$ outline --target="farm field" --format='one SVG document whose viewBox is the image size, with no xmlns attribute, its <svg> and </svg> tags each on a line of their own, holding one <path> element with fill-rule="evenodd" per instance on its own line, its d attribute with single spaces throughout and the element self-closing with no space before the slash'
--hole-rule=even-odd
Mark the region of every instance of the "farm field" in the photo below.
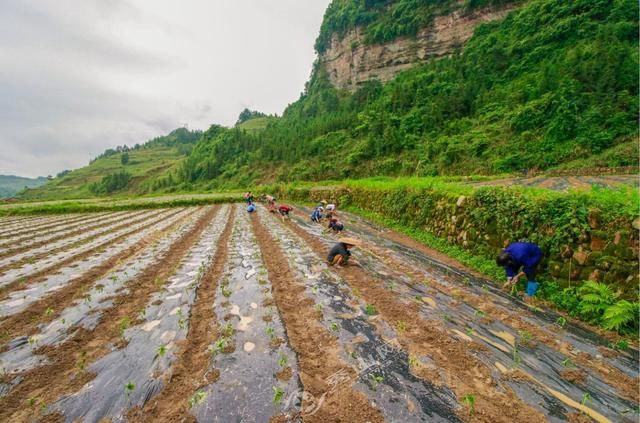
<svg viewBox="0 0 640 423">
<path fill-rule="evenodd" d="M 309 221 L 309 209 L 300 206 L 286 222 L 262 208 L 250 216 L 242 205 L 220 204 L 203 206 L 31 216 L 0 217 L 0 421 L 105 421 L 390 422 L 637 421 L 639 408 L 638 351 L 634 347 L 624 351 L 609 349 L 609 341 L 548 311 L 532 308 L 500 291 L 489 281 L 409 238 L 348 213 L 341 213 L 348 235 L 364 241 L 353 253 L 362 267 L 330 268 L 325 263 L 326 253 L 338 237 L 323 232 L 324 227 Z"/>
</svg>

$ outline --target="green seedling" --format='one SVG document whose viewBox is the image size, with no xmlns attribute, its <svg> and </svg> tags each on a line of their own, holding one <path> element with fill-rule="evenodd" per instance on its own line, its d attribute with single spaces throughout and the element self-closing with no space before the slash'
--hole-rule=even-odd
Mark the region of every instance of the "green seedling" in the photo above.
<svg viewBox="0 0 640 423">
<path fill-rule="evenodd" d="M 373 305 L 368 304 L 368 305 L 365 306 L 365 313 L 370 316 L 377 314 L 377 311 Z"/>
<path fill-rule="evenodd" d="M 37 348 L 37 343 L 38 341 L 36 337 L 35 336 L 31 336 L 28 338 L 28 342 L 32 349 L 33 349 Z"/>
<path fill-rule="evenodd" d="M 414 301 L 416 301 L 416 302 L 421 304 L 422 302 L 423 304 L 422 297 L 419 295 L 417 295 L 413 297 Z"/>
<path fill-rule="evenodd" d="M 623 339 L 619 340 L 614 343 L 609 343 L 609 347 L 615 350 L 627 350 L 629 347 L 629 342 L 626 340 Z"/>
<path fill-rule="evenodd" d="M 489 293 L 489 289 L 488 285 L 484 284 L 481 287 L 481 288 L 483 292 L 488 294 Z"/>
<path fill-rule="evenodd" d="M 231 296 L 232 292 L 226 285 L 223 285 L 221 289 L 222 291 L 222 293 L 225 298 L 229 298 Z"/>
<path fill-rule="evenodd" d="M 527 343 L 533 340 L 534 339 L 534 335 L 529 332 L 525 330 L 520 330 L 522 331 L 518 331 L 518 333 L 522 341 L 522 342 Z"/>
<path fill-rule="evenodd" d="M 359 297 L 361 296 L 361 294 L 358 288 L 353 288 L 353 290 L 352 291 L 354 296 Z"/>
<path fill-rule="evenodd" d="M 313 286 L 312 288 L 312 292 L 314 295 L 317 294 L 318 290 L 318 287 L 317 286 Z"/>
<path fill-rule="evenodd" d="M 558 317 L 555 323 L 557 325 L 561 327 L 563 327 L 565 326 L 567 322 L 566 318 L 562 317 Z"/>
<path fill-rule="evenodd" d="M 123 337 L 126 330 L 127 329 L 131 326 L 131 321 L 129 317 L 127 316 L 126 316 L 122 318 L 119 324 L 120 336 Z"/>
<path fill-rule="evenodd" d="M 89 304 L 92 300 L 92 298 L 91 294 L 86 294 L 84 298 L 85 303 Z"/>
<path fill-rule="evenodd" d="M 102 293 L 104 291 L 104 287 L 102 286 L 98 286 L 96 289 L 98 293 Z"/>
<path fill-rule="evenodd" d="M 86 351 L 82 351 L 78 360 L 77 366 L 80 371 L 80 372 L 84 372 L 86 368 L 86 355 L 87 355 Z"/>
<path fill-rule="evenodd" d="M 37 403 L 38 399 L 34 397 L 33 397 L 31 398 L 30 398 L 26 401 L 28 406 L 33 408 L 33 406 Z"/>
<path fill-rule="evenodd" d="M 588 393 L 584 393 L 581 400 L 581 403 L 583 406 L 586 405 L 592 401 L 592 396 L 587 392 Z"/>
<path fill-rule="evenodd" d="M 425 279 L 422 283 L 423 285 L 428 287 L 430 285 L 430 281 Z"/>
<path fill-rule="evenodd" d="M 404 321 L 401 320 L 396 323 L 396 329 L 398 333 L 402 334 L 406 331 L 407 327 L 407 325 L 405 321 Z"/>
<path fill-rule="evenodd" d="M 112 281 L 112 283 L 114 283 L 118 281 L 118 280 L 117 276 L 113 275 L 108 278 L 108 279 Z"/>
<path fill-rule="evenodd" d="M 146 315 L 146 308 L 141 308 L 138 314 L 141 319 L 145 317 Z"/>
<path fill-rule="evenodd" d="M 522 361 L 519 350 L 518 350 L 517 346 L 514 346 L 512 352 L 512 356 L 513 362 L 515 365 L 519 365 L 521 362 Z"/>
<path fill-rule="evenodd" d="M 352 351 L 350 354 L 350 355 L 353 359 L 357 359 L 358 355 L 356 351 Z"/>
<path fill-rule="evenodd" d="M 376 390 L 377 385 L 383 382 L 384 381 L 384 377 L 382 375 L 378 375 L 370 374 L 369 376 L 373 383 L 373 390 Z"/>
<path fill-rule="evenodd" d="M 225 337 L 230 337 L 233 335 L 234 331 L 233 326 L 231 322 L 227 322 L 223 327 L 222 332 Z"/>
<path fill-rule="evenodd" d="M 223 337 L 222 337 L 215 341 L 213 348 L 212 349 L 212 355 L 214 356 L 221 352 L 226 348 L 227 344 L 227 339 Z"/>
<path fill-rule="evenodd" d="M 413 355 L 409 355 L 408 360 L 409 366 L 415 368 L 417 368 L 421 366 L 420 362 L 417 358 L 417 357 Z"/>
<path fill-rule="evenodd" d="M 273 403 L 277 405 L 281 403 L 284 396 L 284 391 L 279 387 L 274 385 L 273 390 Z"/>
<path fill-rule="evenodd" d="M 167 348 L 166 345 L 161 345 L 158 347 L 158 351 L 157 353 L 159 357 L 163 357 L 166 353 L 167 352 Z"/>
<path fill-rule="evenodd" d="M 471 394 L 465 394 L 462 399 L 465 404 L 469 407 L 469 414 L 472 416 L 475 410 L 474 405 L 475 407 L 475 395 Z"/>
<path fill-rule="evenodd" d="M 286 355 L 282 353 L 279 354 L 278 362 L 279 366 L 283 368 L 285 368 L 286 367 L 288 363 L 288 359 Z"/>
<path fill-rule="evenodd" d="M 186 325 L 187 321 L 185 318 L 181 318 L 180 320 L 179 318 L 178 324 L 179 328 L 183 330 L 186 329 Z"/>
<path fill-rule="evenodd" d="M 51 316 L 53 313 L 54 312 L 52 308 L 50 307 L 48 307 L 45 312 L 45 316 Z"/>
<path fill-rule="evenodd" d="M 472 336 L 476 333 L 475 332 L 473 328 L 470 327 L 466 329 L 466 331 L 467 335 Z"/>
<path fill-rule="evenodd" d="M 273 327 L 269 326 L 265 328 L 265 332 L 272 340 L 275 336 L 275 330 Z"/>
<path fill-rule="evenodd" d="M 575 365 L 569 358 L 565 358 L 561 363 L 565 368 L 571 368 L 575 367 Z"/>
<path fill-rule="evenodd" d="M 474 313 L 475 316 L 478 317 L 485 317 L 486 315 L 483 311 L 479 310 L 475 310 Z"/>
<path fill-rule="evenodd" d="M 332 322 L 329 327 L 331 331 L 338 331 L 339 327 L 339 326 L 336 322 Z"/>
<path fill-rule="evenodd" d="M 443 314 L 442 317 L 445 321 L 449 322 L 453 322 L 454 320 L 452 316 L 448 314 Z"/>
<path fill-rule="evenodd" d="M 470 286 L 471 284 L 471 282 L 469 278 L 468 277 L 464 277 L 463 280 L 463 284 L 466 286 Z"/>
<path fill-rule="evenodd" d="M 136 386 L 133 382 L 128 382 L 125 386 L 125 392 L 128 397 L 134 390 L 135 390 Z"/>
<path fill-rule="evenodd" d="M 322 312 L 323 308 L 323 305 L 319 303 L 318 303 L 314 305 L 316 306 L 315 307 L 316 311 L 321 312 Z"/>
<path fill-rule="evenodd" d="M 191 409 L 194 407 L 203 403 L 207 396 L 207 393 L 203 391 L 199 391 L 195 393 L 194 393 L 192 397 L 189 399 L 188 404 L 189 408 Z"/>
<path fill-rule="evenodd" d="M 266 285 L 267 283 L 268 282 L 264 279 L 260 278 L 258 280 L 258 284 L 261 285 Z"/>
<path fill-rule="evenodd" d="M 178 308 L 178 310 L 176 314 L 180 317 L 183 317 L 183 313 L 181 308 Z"/>
</svg>

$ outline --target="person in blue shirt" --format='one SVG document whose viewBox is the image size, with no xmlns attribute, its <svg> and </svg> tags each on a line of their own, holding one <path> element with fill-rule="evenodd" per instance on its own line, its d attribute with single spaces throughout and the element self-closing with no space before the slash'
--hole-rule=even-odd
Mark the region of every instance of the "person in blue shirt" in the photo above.
<svg viewBox="0 0 640 423">
<path fill-rule="evenodd" d="M 539 285 L 535 280 L 536 274 L 536 269 L 541 260 L 543 255 L 541 250 L 536 244 L 524 242 L 516 242 L 511 244 L 500 252 L 496 259 L 497 265 L 504 267 L 507 278 L 507 281 L 502 288 L 511 288 L 522 276 L 526 276 L 528 281 L 526 293 L 528 297 L 534 297 Z"/>
<path fill-rule="evenodd" d="M 311 215 L 311 220 L 314 222 L 319 223 L 323 216 L 322 214 L 323 210 L 324 210 L 322 206 L 317 206 L 313 211 Z"/>
<path fill-rule="evenodd" d="M 247 212 L 251 213 L 255 212 L 256 209 L 254 204 L 253 203 L 249 203 L 247 208 Z"/>
</svg>

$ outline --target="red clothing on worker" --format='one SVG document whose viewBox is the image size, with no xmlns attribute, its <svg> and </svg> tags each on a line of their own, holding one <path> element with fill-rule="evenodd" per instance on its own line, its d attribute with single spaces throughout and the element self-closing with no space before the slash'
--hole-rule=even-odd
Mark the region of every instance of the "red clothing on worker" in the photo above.
<svg viewBox="0 0 640 423">
<path fill-rule="evenodd" d="M 283 204 L 279 206 L 278 209 L 280 212 L 284 212 L 287 213 L 293 210 L 293 208 L 292 207 L 288 205 Z"/>
</svg>

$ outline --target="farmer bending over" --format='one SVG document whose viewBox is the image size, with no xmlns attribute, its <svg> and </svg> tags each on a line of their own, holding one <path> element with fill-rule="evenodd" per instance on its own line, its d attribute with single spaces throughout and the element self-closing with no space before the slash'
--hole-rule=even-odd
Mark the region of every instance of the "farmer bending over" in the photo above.
<svg viewBox="0 0 640 423">
<path fill-rule="evenodd" d="M 343 266 L 348 265 L 349 259 L 351 257 L 351 253 L 349 250 L 356 246 L 362 245 L 359 240 L 352 238 L 340 238 L 338 243 L 333 246 L 328 255 L 327 260 L 330 266 L 338 265 Z M 352 264 L 358 265 L 359 264 L 356 260 L 352 260 Z"/>
<path fill-rule="evenodd" d="M 542 252 L 536 244 L 523 242 L 517 242 L 511 244 L 500 252 L 496 260 L 497 265 L 504 267 L 508 281 L 503 285 L 503 290 L 511 287 L 518 281 L 521 276 L 526 275 L 528 281 L 525 300 L 529 299 L 534 296 L 538 288 L 538 284 L 535 280 L 537 266 L 540 262 L 542 258 Z"/>
<path fill-rule="evenodd" d="M 281 204 L 278 208 L 278 212 L 282 218 L 283 221 L 287 218 L 289 217 L 289 212 L 293 210 L 293 207 L 290 206 L 285 204 Z"/>
<path fill-rule="evenodd" d="M 311 220 L 314 222 L 319 223 L 323 216 L 322 213 L 324 210 L 322 206 L 317 206 L 313 211 L 311 215 Z"/>
<path fill-rule="evenodd" d="M 338 218 L 334 215 L 330 220 L 328 225 L 328 229 L 334 231 L 334 233 L 340 233 L 344 228 L 344 226 L 342 222 L 338 220 Z"/>
<path fill-rule="evenodd" d="M 270 212 L 275 212 L 276 208 L 276 204 L 275 203 L 276 199 L 272 196 L 270 195 L 266 195 L 265 197 L 267 204 L 267 208 L 269 211 Z"/>
<path fill-rule="evenodd" d="M 255 212 L 256 209 L 254 204 L 253 203 L 249 203 L 248 207 L 247 208 L 247 212 L 251 213 Z"/>
</svg>

